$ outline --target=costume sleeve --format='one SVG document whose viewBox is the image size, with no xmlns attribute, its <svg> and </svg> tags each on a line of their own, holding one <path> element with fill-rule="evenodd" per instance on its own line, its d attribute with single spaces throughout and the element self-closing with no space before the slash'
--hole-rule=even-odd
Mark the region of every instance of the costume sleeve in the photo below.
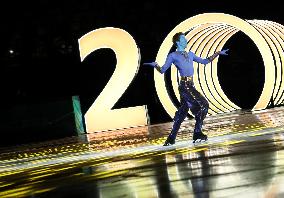
<svg viewBox="0 0 284 198">
<path fill-rule="evenodd" d="M 165 63 L 161 68 L 158 64 L 156 67 L 161 74 L 165 73 L 168 68 L 172 65 L 173 61 L 174 61 L 173 56 L 172 54 L 169 54 L 166 59 Z"/>
<path fill-rule="evenodd" d="M 195 55 L 192 51 L 191 53 L 193 54 L 193 61 L 206 65 L 206 64 L 210 63 L 210 60 L 207 58 L 204 59 Z"/>
</svg>

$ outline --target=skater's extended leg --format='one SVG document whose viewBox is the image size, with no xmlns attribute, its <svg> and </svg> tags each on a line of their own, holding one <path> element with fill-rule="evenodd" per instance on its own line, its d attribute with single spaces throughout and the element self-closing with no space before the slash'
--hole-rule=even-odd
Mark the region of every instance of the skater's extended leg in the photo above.
<svg viewBox="0 0 284 198">
<path fill-rule="evenodd" d="M 186 100 L 191 111 L 195 117 L 196 122 L 195 125 L 194 131 L 193 138 L 194 141 L 198 139 L 200 139 L 207 140 L 207 136 L 202 133 L 202 129 L 203 121 L 204 120 L 206 116 L 208 111 L 209 105 L 207 101 L 195 88 L 192 81 L 192 83 L 186 83 L 185 89 L 186 87 L 187 92 L 182 92 L 184 93 L 183 98 Z"/>
<path fill-rule="evenodd" d="M 192 109 L 193 114 L 195 115 L 195 120 L 196 120 L 194 132 L 195 133 L 203 132 L 202 131 L 203 122 L 208 112 L 209 105 L 206 99 L 196 90 L 195 90 L 191 92 L 194 96 L 196 102 L 194 104 L 193 102 L 194 106 Z"/>
<path fill-rule="evenodd" d="M 173 120 L 174 120 L 173 126 L 171 132 L 168 137 L 164 144 L 164 146 L 167 146 L 175 143 L 176 136 L 181 124 L 185 118 L 188 112 L 189 108 L 185 100 L 182 99 L 181 101 L 181 105 L 177 112 L 176 112 Z"/>
</svg>

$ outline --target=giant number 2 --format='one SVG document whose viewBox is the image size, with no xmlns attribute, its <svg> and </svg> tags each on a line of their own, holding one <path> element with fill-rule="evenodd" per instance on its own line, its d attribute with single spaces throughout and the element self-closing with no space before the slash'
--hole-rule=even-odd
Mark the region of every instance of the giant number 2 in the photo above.
<svg viewBox="0 0 284 198">
<path fill-rule="evenodd" d="M 140 63 L 140 53 L 135 41 L 130 34 L 123 30 L 118 28 L 100 28 L 86 34 L 79 39 L 79 46 L 81 61 L 83 61 L 89 54 L 98 49 L 105 48 L 111 48 L 115 53 L 117 61 L 113 75 L 101 93 L 85 114 L 86 132 L 92 132 L 110 130 L 131 127 L 147 125 L 148 118 L 146 105 L 140 106 L 117 109 L 111 109 L 122 95 L 136 75 L 138 71 Z M 93 84 L 88 86 L 94 86 Z"/>
</svg>

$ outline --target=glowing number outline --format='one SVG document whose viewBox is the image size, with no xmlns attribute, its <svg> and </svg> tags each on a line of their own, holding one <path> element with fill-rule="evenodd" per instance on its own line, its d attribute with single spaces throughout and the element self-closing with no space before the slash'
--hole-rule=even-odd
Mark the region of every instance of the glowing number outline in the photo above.
<svg viewBox="0 0 284 198">
<path fill-rule="evenodd" d="M 110 48 L 115 52 L 117 60 L 114 73 L 103 90 L 85 114 L 86 132 L 92 132 L 112 130 L 123 128 L 147 125 L 148 121 L 147 110 L 147 105 L 117 109 L 112 110 L 112 108 L 125 91 L 137 74 L 140 64 L 140 52 L 135 41 L 129 33 L 119 28 L 107 27 L 98 29 L 97 29 L 86 34 L 78 40 L 81 60 L 82 61 L 91 53 L 98 49 L 105 48 Z"/>
</svg>

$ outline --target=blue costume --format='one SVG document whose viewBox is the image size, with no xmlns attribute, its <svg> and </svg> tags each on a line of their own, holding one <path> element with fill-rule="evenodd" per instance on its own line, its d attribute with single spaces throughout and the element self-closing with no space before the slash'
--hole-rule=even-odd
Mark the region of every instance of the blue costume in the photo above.
<svg viewBox="0 0 284 198">
<path fill-rule="evenodd" d="M 144 65 L 149 65 L 155 67 L 162 75 L 173 63 L 180 73 L 181 79 L 179 86 L 180 99 L 181 105 L 175 114 L 174 119 L 174 123 L 171 132 L 168 137 L 164 145 L 167 146 L 175 143 L 176 136 L 181 124 L 187 115 L 189 108 L 194 116 L 196 121 L 194 131 L 193 138 L 194 142 L 198 139 L 203 140 L 207 140 L 207 136 L 202 133 L 202 129 L 203 121 L 208 111 L 209 105 L 207 101 L 195 88 L 193 81 L 194 68 L 193 67 L 193 61 L 206 65 L 215 59 L 219 54 L 226 55 L 227 50 L 220 51 L 205 59 L 201 58 L 197 56 L 191 51 L 187 52 L 184 51 L 187 45 L 187 41 L 183 33 L 178 33 L 173 37 L 173 41 L 177 47 L 177 51 L 173 52 L 168 55 L 164 65 L 161 68 L 156 62 L 146 63 Z"/>
<path fill-rule="evenodd" d="M 194 70 L 193 65 L 193 61 L 203 64 L 207 64 L 212 61 L 208 60 L 210 59 L 203 59 L 197 56 L 192 52 L 179 51 L 175 51 L 175 52 L 170 53 L 167 57 L 165 64 L 160 68 L 160 73 L 162 73 L 162 74 L 173 64 L 176 66 L 181 76 L 193 76 Z"/>
</svg>

